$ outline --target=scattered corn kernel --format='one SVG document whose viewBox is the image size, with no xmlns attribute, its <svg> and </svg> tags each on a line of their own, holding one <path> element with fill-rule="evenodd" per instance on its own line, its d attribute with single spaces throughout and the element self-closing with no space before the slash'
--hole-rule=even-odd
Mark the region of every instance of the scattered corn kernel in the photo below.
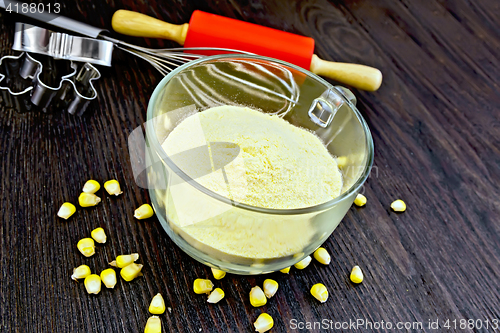
<svg viewBox="0 0 500 333">
<path fill-rule="evenodd" d="M 263 314 L 260 314 L 256 321 L 254 323 L 255 330 L 260 333 L 266 332 L 270 330 L 273 327 L 274 323 L 273 319 L 270 315 L 266 313 L 261 313 Z"/>
<path fill-rule="evenodd" d="M 198 294 L 210 293 L 212 290 L 214 285 L 213 284 L 210 280 L 206 279 L 197 279 L 194 281 L 193 288 L 195 293 Z"/>
<path fill-rule="evenodd" d="M 155 316 L 151 316 L 147 321 L 145 328 L 144 333 L 161 333 L 161 321 L 159 317 Z"/>
<path fill-rule="evenodd" d="M 144 219 L 152 217 L 154 214 L 154 212 L 152 208 L 149 204 L 144 204 L 135 210 L 134 217 L 138 219 Z"/>
<path fill-rule="evenodd" d="M 308 256 L 302 260 L 294 265 L 296 268 L 301 270 L 307 267 L 310 263 L 312 259 L 311 256 Z"/>
<path fill-rule="evenodd" d="M 249 296 L 251 305 L 255 307 L 259 307 L 264 305 L 267 303 L 267 299 L 262 289 L 258 286 L 251 288 L 251 290 Z"/>
<path fill-rule="evenodd" d="M 210 303 L 214 304 L 217 303 L 224 298 L 225 295 L 223 290 L 219 288 L 216 288 L 209 294 L 207 302 Z"/>
<path fill-rule="evenodd" d="M 341 157 L 337 157 L 336 160 L 338 168 L 342 169 L 342 168 L 346 166 L 348 161 L 346 156 L 339 156 Z"/>
<path fill-rule="evenodd" d="M 107 191 L 109 195 L 115 195 L 117 196 L 123 193 L 121 190 L 120 185 L 118 181 L 113 179 L 114 180 L 110 180 L 104 183 L 104 187 L 106 191 Z"/>
<path fill-rule="evenodd" d="M 149 311 L 151 314 L 155 314 L 159 315 L 164 313 L 166 308 L 164 300 L 161 294 L 159 292 L 158 294 L 154 296 L 151 302 L 149 307 Z"/>
<path fill-rule="evenodd" d="M 281 269 L 280 272 L 284 273 L 285 274 L 289 274 L 291 267 L 286 267 L 288 268 Z"/>
<path fill-rule="evenodd" d="M 355 197 L 354 203 L 355 205 L 360 207 L 365 206 L 367 202 L 367 198 L 362 194 L 357 194 L 356 199 Z"/>
<path fill-rule="evenodd" d="M 82 192 L 78 198 L 80 206 L 83 207 L 89 207 L 97 205 L 101 200 L 98 196 L 94 195 L 96 194 Z"/>
<path fill-rule="evenodd" d="M 77 247 L 82 254 L 87 257 L 89 257 L 95 254 L 95 244 L 93 239 L 91 238 L 83 238 L 85 239 L 81 239 L 77 244 Z"/>
<path fill-rule="evenodd" d="M 140 276 L 142 276 L 141 269 L 142 271 L 143 265 L 141 264 L 132 263 L 127 266 L 121 269 L 120 274 L 123 279 L 128 282 L 129 282 Z"/>
<path fill-rule="evenodd" d="M 106 236 L 105 232 L 103 228 L 96 228 L 91 232 L 91 236 L 96 242 L 101 243 L 106 243 Z"/>
<path fill-rule="evenodd" d="M 91 274 L 85 278 L 84 283 L 86 289 L 89 294 L 98 294 L 101 290 L 101 278 L 96 274 Z"/>
<path fill-rule="evenodd" d="M 58 212 L 57 215 L 58 216 L 64 219 L 68 219 L 71 216 L 76 212 L 76 208 L 72 203 L 66 202 L 64 203 L 63 203 Z"/>
<path fill-rule="evenodd" d="M 360 283 L 362 282 L 364 277 L 362 271 L 360 267 L 356 265 L 353 268 L 350 275 L 350 280 L 354 283 Z"/>
<path fill-rule="evenodd" d="M 323 284 L 319 283 L 318 283 L 314 285 L 313 285 L 310 291 L 313 296 L 319 301 L 322 303 L 326 302 L 326 301 L 328 298 L 328 292 L 326 288 Z"/>
<path fill-rule="evenodd" d="M 110 265 L 119 268 L 123 268 L 138 260 L 139 256 L 139 254 L 135 253 L 131 254 L 125 255 L 120 255 L 113 261 L 108 264 Z"/>
<path fill-rule="evenodd" d="M 79 279 L 85 278 L 91 274 L 91 270 L 90 270 L 89 266 L 85 265 L 80 265 L 80 266 L 74 269 L 71 278 L 76 281 Z"/>
<path fill-rule="evenodd" d="M 266 279 L 263 284 L 263 286 L 264 292 L 267 298 L 270 298 L 274 296 L 278 289 L 278 283 L 274 280 L 270 279 Z"/>
<path fill-rule="evenodd" d="M 225 277 L 226 273 L 225 271 L 224 273 L 224 271 L 213 268 L 211 268 L 213 275 L 216 280 L 219 280 Z"/>
<path fill-rule="evenodd" d="M 331 258 L 328 252 L 325 248 L 321 247 L 319 247 L 314 253 L 313 255 L 316 260 L 322 264 L 327 265 L 330 263 L 331 259 Z"/>
<path fill-rule="evenodd" d="M 117 278 L 116 273 L 113 269 L 109 268 L 104 270 L 103 270 L 100 275 L 100 277 L 102 281 L 107 288 L 114 288 L 117 282 Z"/>
<path fill-rule="evenodd" d="M 391 208 L 396 212 L 403 212 L 406 210 L 406 206 L 405 202 L 399 199 L 391 203 Z"/>
<path fill-rule="evenodd" d="M 100 184 L 96 181 L 94 180 L 88 180 L 84 185 L 82 191 L 82 192 L 87 193 L 93 194 L 97 192 L 100 188 Z"/>
</svg>

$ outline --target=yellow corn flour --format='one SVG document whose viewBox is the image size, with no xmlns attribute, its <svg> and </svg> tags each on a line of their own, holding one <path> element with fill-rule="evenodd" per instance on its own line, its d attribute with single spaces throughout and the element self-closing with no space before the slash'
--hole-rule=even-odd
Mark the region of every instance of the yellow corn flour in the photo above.
<svg viewBox="0 0 500 333">
<path fill-rule="evenodd" d="M 187 117 L 174 128 L 162 145 L 163 149 L 182 171 L 208 189 L 234 201 L 258 207 L 277 209 L 292 209 L 309 207 L 326 202 L 340 195 L 342 187 L 342 177 L 335 160 L 329 153 L 319 138 L 309 131 L 294 126 L 279 117 L 265 114 L 249 108 L 232 106 L 219 106 Z M 187 234 L 200 243 L 226 253 L 251 258 L 273 258 L 297 253 L 307 245 L 314 232 L 307 224 L 307 215 L 287 216 L 259 214 L 246 210 L 238 210 L 214 200 L 207 200 L 190 186 L 180 184 L 169 189 L 170 197 L 166 215 Z"/>
</svg>

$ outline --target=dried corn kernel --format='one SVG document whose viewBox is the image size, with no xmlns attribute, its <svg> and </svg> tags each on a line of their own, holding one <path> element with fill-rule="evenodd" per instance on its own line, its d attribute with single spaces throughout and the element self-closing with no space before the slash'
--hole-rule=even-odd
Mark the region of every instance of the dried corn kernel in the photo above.
<svg viewBox="0 0 500 333">
<path fill-rule="evenodd" d="M 267 303 L 267 299 L 264 293 L 260 287 L 256 286 L 251 289 L 249 296 L 251 305 L 255 307 L 259 307 L 264 305 Z"/>
<path fill-rule="evenodd" d="M 331 258 L 328 252 L 325 248 L 321 247 L 315 251 L 313 255 L 316 260 L 322 264 L 327 265 L 330 263 L 331 259 Z"/>
<path fill-rule="evenodd" d="M 123 279 L 128 282 L 129 282 L 140 276 L 142 276 L 141 269 L 142 271 L 143 265 L 141 264 L 132 263 L 127 266 L 121 269 L 120 274 Z"/>
<path fill-rule="evenodd" d="M 406 206 L 405 202 L 399 199 L 391 203 L 391 208 L 396 212 L 403 212 L 406 210 Z"/>
<path fill-rule="evenodd" d="M 113 269 L 109 268 L 104 270 L 103 270 L 100 275 L 102 281 L 107 288 L 114 288 L 117 282 L 116 272 Z"/>
<path fill-rule="evenodd" d="M 328 292 L 326 288 L 323 284 L 319 283 L 314 285 L 313 285 L 310 291 L 313 296 L 319 301 L 322 303 L 326 302 L 326 301 L 328 298 Z"/>
<path fill-rule="evenodd" d="M 361 207 L 367 204 L 367 198 L 362 194 L 357 194 L 356 199 L 355 197 L 354 203 L 355 205 Z"/>
<path fill-rule="evenodd" d="M 79 279 L 85 278 L 90 275 L 91 275 L 91 271 L 88 265 L 81 265 L 80 266 L 74 269 L 71 278 L 76 281 Z"/>
<path fill-rule="evenodd" d="M 307 267 L 310 263 L 312 259 L 311 256 L 307 256 L 302 260 L 294 265 L 296 268 L 301 270 Z"/>
<path fill-rule="evenodd" d="M 84 283 L 86 289 L 89 294 L 98 294 L 101 290 L 101 278 L 96 274 L 91 274 L 85 278 Z"/>
<path fill-rule="evenodd" d="M 225 277 L 226 273 L 225 271 L 224 273 L 224 271 L 213 268 L 211 268 L 213 275 L 216 280 L 219 280 Z"/>
<path fill-rule="evenodd" d="M 154 212 L 152 208 L 149 204 L 144 204 L 135 210 L 134 217 L 138 219 L 144 219 L 152 217 L 154 214 Z"/>
<path fill-rule="evenodd" d="M 350 275 L 350 280 L 354 283 L 360 283 L 362 282 L 364 277 L 360 267 L 356 265 L 353 268 Z"/>
<path fill-rule="evenodd" d="M 76 208 L 72 203 L 66 202 L 64 203 L 63 203 L 58 212 L 57 215 L 58 216 L 64 219 L 68 219 L 71 216 L 76 212 Z"/>
<path fill-rule="evenodd" d="M 135 253 L 127 255 L 119 255 L 116 259 L 116 260 L 109 263 L 109 265 L 119 268 L 123 268 L 138 260 L 139 256 L 139 254 Z"/>
<path fill-rule="evenodd" d="M 273 327 L 274 323 L 273 319 L 270 315 L 266 313 L 261 313 L 263 314 L 260 314 L 256 321 L 254 323 L 255 330 L 260 333 L 266 332 L 270 330 Z"/>
<path fill-rule="evenodd" d="M 149 307 L 149 311 L 151 314 L 155 314 L 159 315 L 164 313 L 166 308 L 164 300 L 161 294 L 159 292 L 158 294 L 154 296 L 151 302 Z"/>
<path fill-rule="evenodd" d="M 93 194 L 97 192 L 100 188 L 100 184 L 96 181 L 94 180 L 88 180 L 84 185 L 82 191 L 82 192 L 87 193 Z"/>
<path fill-rule="evenodd" d="M 270 279 L 266 279 L 263 284 L 264 293 L 268 299 L 274 296 L 278 289 L 278 283 L 274 280 Z"/>
<path fill-rule="evenodd" d="M 118 181 L 113 179 L 114 180 L 110 180 L 104 183 L 104 187 L 106 191 L 107 191 L 109 195 L 115 195 L 117 196 L 123 193 L 121 190 L 120 185 Z"/>
<path fill-rule="evenodd" d="M 291 267 L 286 267 L 288 268 L 281 269 L 280 272 L 284 273 L 285 274 L 289 274 Z"/>
<path fill-rule="evenodd" d="M 79 197 L 78 199 L 81 207 L 89 207 L 97 205 L 101 200 L 99 197 L 94 194 L 82 192 Z"/>
<path fill-rule="evenodd" d="M 159 317 L 155 316 L 151 316 L 147 321 L 145 328 L 144 333 L 161 333 L 161 321 Z"/>
<path fill-rule="evenodd" d="M 209 294 L 207 302 L 210 303 L 214 304 L 217 303 L 224 298 L 225 295 L 223 290 L 219 288 L 216 288 Z"/>
<path fill-rule="evenodd" d="M 87 257 L 89 257 L 95 254 L 95 244 L 93 239 L 91 238 L 83 238 L 85 239 L 81 239 L 77 244 L 77 247 L 82 254 Z"/>
<path fill-rule="evenodd" d="M 103 228 L 96 228 L 91 232 L 91 236 L 96 242 L 101 243 L 106 243 L 106 236 L 105 232 Z"/>
<path fill-rule="evenodd" d="M 213 284 L 210 280 L 206 279 L 197 279 L 194 281 L 193 288 L 195 293 L 198 294 L 210 293 L 211 292 L 213 288 Z"/>
</svg>

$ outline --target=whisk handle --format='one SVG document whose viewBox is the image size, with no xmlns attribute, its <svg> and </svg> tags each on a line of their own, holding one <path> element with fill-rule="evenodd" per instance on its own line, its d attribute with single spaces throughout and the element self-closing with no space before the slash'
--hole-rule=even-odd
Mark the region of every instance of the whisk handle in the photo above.
<svg viewBox="0 0 500 333">
<path fill-rule="evenodd" d="M 140 13 L 126 10 L 117 10 L 112 17 L 112 26 L 115 31 L 119 33 L 132 36 L 152 38 L 157 38 L 173 40 L 182 45 L 184 45 L 189 24 L 174 25 Z"/>
<path fill-rule="evenodd" d="M 370 91 L 376 91 L 380 86 L 382 82 L 382 73 L 378 69 L 364 65 L 326 61 L 321 59 L 314 54 L 312 57 L 310 71 L 318 75 L 321 75 L 335 80 L 341 83 L 347 84 L 359 89 Z"/>
</svg>

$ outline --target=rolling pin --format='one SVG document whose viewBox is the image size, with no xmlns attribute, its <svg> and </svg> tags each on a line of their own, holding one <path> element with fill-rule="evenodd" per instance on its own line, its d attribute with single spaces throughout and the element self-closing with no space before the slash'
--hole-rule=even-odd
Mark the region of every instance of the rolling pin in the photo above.
<svg viewBox="0 0 500 333">
<path fill-rule="evenodd" d="M 112 18 L 112 26 L 115 31 L 127 35 L 141 37 L 169 39 L 187 47 L 211 47 L 236 49 L 286 61 L 311 71 L 316 74 L 321 75 L 363 90 L 375 91 L 380 87 L 382 80 L 382 74 L 378 69 L 364 65 L 334 62 L 322 60 L 314 53 L 314 39 L 262 26 L 196 10 L 192 15 L 189 24 L 174 25 L 136 12 L 124 10 L 117 10 Z"/>
</svg>

